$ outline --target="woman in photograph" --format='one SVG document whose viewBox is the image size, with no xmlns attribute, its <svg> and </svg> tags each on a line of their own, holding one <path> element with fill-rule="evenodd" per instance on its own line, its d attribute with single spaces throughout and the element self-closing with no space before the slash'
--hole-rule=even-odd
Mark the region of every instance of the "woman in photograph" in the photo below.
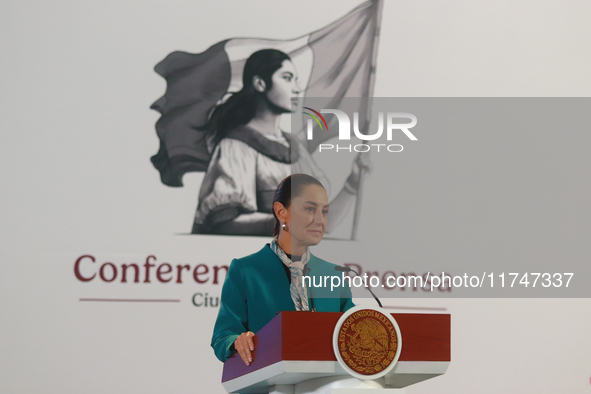
<svg viewBox="0 0 591 394">
<path fill-rule="evenodd" d="M 245 63 L 243 75 L 243 88 L 215 108 L 210 119 L 204 127 L 212 155 L 199 195 L 199 202 L 191 233 L 238 235 L 272 235 L 274 221 L 271 205 L 275 188 L 279 181 L 292 173 L 304 173 L 316 177 L 327 188 L 328 180 L 302 143 L 279 128 L 280 116 L 291 111 L 291 99 L 300 93 L 296 69 L 288 55 L 278 50 L 266 49 L 252 54 Z M 353 165 L 353 169 L 344 187 L 331 202 L 331 225 L 327 232 L 340 223 L 358 192 L 362 170 L 370 170 L 368 155 L 359 155 Z"/>
<path fill-rule="evenodd" d="M 305 311 L 344 312 L 354 306 L 351 299 L 351 289 L 344 284 L 330 292 L 327 288 L 307 287 L 303 280 L 303 276 L 320 277 L 337 275 L 336 265 L 327 262 L 311 254 L 308 247 L 318 244 L 322 239 L 327 225 L 329 206 L 326 190 L 318 180 L 306 174 L 294 174 L 281 181 L 273 196 L 274 237 L 271 243 L 266 245 L 258 252 L 245 257 L 233 260 L 229 268 L 222 290 L 221 303 L 215 326 L 211 344 L 218 359 L 225 361 L 237 351 L 247 366 L 252 362 L 252 352 L 254 348 L 252 337 L 280 311 Z"/>
</svg>

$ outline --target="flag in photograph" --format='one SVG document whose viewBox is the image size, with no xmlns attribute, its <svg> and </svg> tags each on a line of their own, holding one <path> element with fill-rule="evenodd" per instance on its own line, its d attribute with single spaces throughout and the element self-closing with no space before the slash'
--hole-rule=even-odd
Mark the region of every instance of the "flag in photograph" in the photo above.
<svg viewBox="0 0 591 394">
<path fill-rule="evenodd" d="M 170 54 L 155 67 L 155 71 L 167 80 L 166 93 L 150 107 L 162 113 L 155 126 L 160 142 L 159 152 L 150 159 L 160 173 L 162 182 L 169 186 L 182 186 L 182 177 L 186 172 L 206 170 L 210 159 L 205 133 L 200 130 L 206 123 L 214 108 L 230 93 L 239 91 L 242 87 L 242 75 L 244 64 L 251 54 L 262 49 L 278 49 L 290 56 L 298 72 L 300 85 L 305 88 L 304 95 L 310 97 L 331 97 L 326 108 L 337 108 L 342 97 L 371 97 L 374 83 L 375 64 L 382 0 L 372 0 L 361 5 L 340 19 L 321 29 L 299 38 L 288 40 L 241 38 L 228 39 L 212 46 L 203 53 L 195 54 L 177 51 Z M 367 108 L 360 108 L 360 124 L 366 121 Z M 329 129 L 335 132 L 325 134 L 324 140 L 334 137 L 338 129 L 329 125 Z M 315 139 L 307 147 L 311 152 L 322 140 Z"/>
</svg>

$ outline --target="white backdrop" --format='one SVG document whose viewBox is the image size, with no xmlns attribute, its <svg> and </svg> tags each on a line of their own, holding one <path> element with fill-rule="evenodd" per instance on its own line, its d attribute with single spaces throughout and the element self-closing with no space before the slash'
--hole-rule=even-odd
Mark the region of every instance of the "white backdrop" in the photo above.
<svg viewBox="0 0 591 394">
<path fill-rule="evenodd" d="M 115 1 L 87 2 L 58 0 L 53 2 L 4 0 L 0 6 L 1 155 L 2 171 L 0 305 L 0 393 L 136 393 L 222 393 L 221 366 L 208 346 L 217 308 L 194 306 L 191 298 L 197 293 L 219 296 L 221 286 L 208 281 L 200 285 L 186 275 L 182 283 L 129 283 L 92 281 L 84 284 L 74 276 L 74 262 L 80 255 L 93 254 L 98 263 L 143 263 L 148 255 L 156 255 L 158 263 L 217 266 L 260 249 L 262 238 L 182 235 L 190 230 L 202 174 L 187 174 L 184 189 L 163 187 L 148 158 L 159 148 L 154 126 L 159 114 L 148 108 L 164 91 L 165 81 L 152 71 L 154 65 L 173 50 L 200 52 L 220 40 L 236 36 L 286 39 L 306 34 L 328 24 L 361 3 L 356 0 L 279 2 L 267 1 Z M 433 3 L 406 1 L 385 2 L 375 92 L 378 96 L 588 96 L 591 91 L 591 44 L 591 4 L 583 0 L 557 2 L 531 0 L 483 2 L 455 0 Z M 407 389 L 407 393 L 591 392 L 590 299 L 436 300 L 389 299 L 392 312 L 438 308 L 452 314 L 452 363 L 446 375 Z M 80 298 L 169 298 L 180 302 L 145 303 L 83 302 Z M 85 275 L 98 269 L 89 263 Z"/>
</svg>

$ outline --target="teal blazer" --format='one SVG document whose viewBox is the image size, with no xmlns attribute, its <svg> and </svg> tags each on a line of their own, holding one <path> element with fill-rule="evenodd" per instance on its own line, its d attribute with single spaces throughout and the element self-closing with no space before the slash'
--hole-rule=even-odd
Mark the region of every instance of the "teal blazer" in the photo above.
<svg viewBox="0 0 591 394">
<path fill-rule="evenodd" d="M 233 344 L 237 337 L 244 332 L 251 331 L 256 333 L 274 317 L 280 311 L 295 311 L 295 307 L 290 295 L 290 283 L 281 261 L 270 248 L 268 244 L 258 252 L 242 258 L 233 260 L 230 266 L 223 285 L 220 307 L 214 328 L 211 345 L 217 357 L 222 361 L 226 361 L 235 351 Z M 325 276 L 337 276 L 341 278 L 342 274 L 334 269 L 335 265 L 311 255 L 307 265 L 310 269 L 309 275 L 314 281 L 312 287 L 308 286 L 308 292 L 309 298 L 313 298 L 314 308 L 320 312 L 344 312 L 354 306 L 351 299 L 351 291 L 348 285 L 342 284 L 331 292 L 330 278 L 327 282 L 327 287 L 316 287 Z"/>
</svg>

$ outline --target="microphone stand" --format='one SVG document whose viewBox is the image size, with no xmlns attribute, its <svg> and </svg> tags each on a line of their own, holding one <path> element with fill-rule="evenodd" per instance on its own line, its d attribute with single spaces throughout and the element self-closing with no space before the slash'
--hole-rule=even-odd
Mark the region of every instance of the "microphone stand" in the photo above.
<svg viewBox="0 0 591 394">
<path fill-rule="evenodd" d="M 335 268 L 336 271 L 343 272 L 353 272 L 358 276 L 360 277 L 359 273 L 349 267 L 339 266 L 337 265 Z M 366 289 L 371 293 L 373 297 L 377 302 L 380 307 L 383 308 L 383 307 L 380 301 L 376 295 L 373 292 L 370 287 L 366 285 Z"/>
</svg>

